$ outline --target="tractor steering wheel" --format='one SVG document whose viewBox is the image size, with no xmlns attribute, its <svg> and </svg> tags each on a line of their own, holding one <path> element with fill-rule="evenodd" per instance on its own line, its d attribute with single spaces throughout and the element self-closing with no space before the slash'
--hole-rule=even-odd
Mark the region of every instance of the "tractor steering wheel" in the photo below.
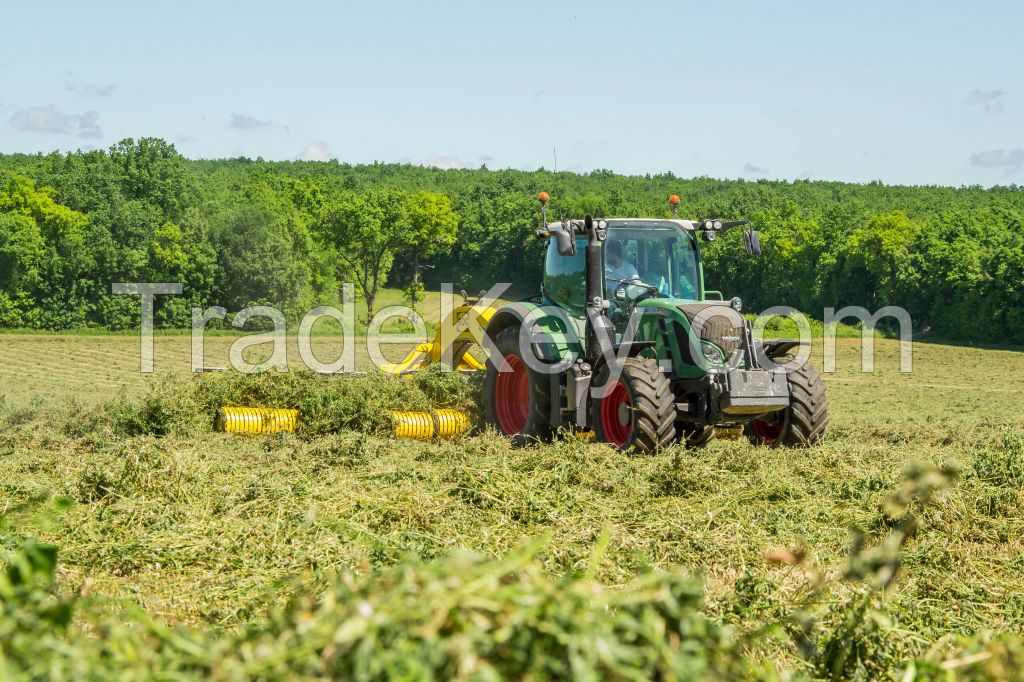
<svg viewBox="0 0 1024 682">
<path fill-rule="evenodd" d="M 664 297 L 659 288 L 645 282 L 636 277 L 631 279 L 623 279 L 619 280 L 616 290 L 623 289 L 625 294 L 628 294 L 628 286 L 642 287 L 646 290 L 644 292 L 632 298 L 632 303 L 638 303 L 653 297 Z"/>
<path fill-rule="evenodd" d="M 634 303 L 638 303 L 651 298 L 655 298 L 663 295 L 656 289 L 658 288 L 648 286 L 645 292 L 639 295 L 634 299 Z"/>
</svg>

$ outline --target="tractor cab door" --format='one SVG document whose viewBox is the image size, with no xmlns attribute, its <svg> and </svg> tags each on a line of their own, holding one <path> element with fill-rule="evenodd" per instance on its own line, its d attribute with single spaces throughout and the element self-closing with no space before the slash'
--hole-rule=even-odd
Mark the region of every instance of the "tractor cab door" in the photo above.
<svg viewBox="0 0 1024 682">
<path fill-rule="evenodd" d="M 638 250 L 638 268 L 642 280 L 657 287 L 660 293 L 668 295 L 670 291 L 671 277 L 670 259 L 671 249 L 669 240 L 657 239 L 639 241 Z"/>
<path fill-rule="evenodd" d="M 680 238 L 673 240 L 671 249 L 673 278 L 673 290 L 672 295 L 676 298 L 691 300 L 700 300 L 702 295 L 702 274 L 699 262 L 695 243 L 692 238 Z"/>
<path fill-rule="evenodd" d="M 585 255 L 586 238 L 578 238 L 575 256 L 563 256 L 559 254 L 555 240 L 551 237 L 548 244 L 545 262 L 545 269 L 543 283 L 543 292 L 546 298 L 556 305 L 563 308 L 574 317 L 585 318 L 586 293 Z"/>
<path fill-rule="evenodd" d="M 610 256 L 606 247 L 605 260 L 606 279 L 605 286 L 605 296 L 610 302 L 609 316 L 617 333 L 621 335 L 627 326 L 632 307 L 631 300 L 620 300 L 616 293 L 623 288 L 618 278 L 626 279 L 631 277 L 636 281 L 656 288 L 661 295 L 670 295 L 672 287 L 672 239 L 659 236 L 650 237 L 643 231 L 621 231 L 611 233 L 609 241 L 615 240 L 614 251 L 621 253 L 621 262 L 615 254 Z M 636 287 L 625 287 L 626 292 L 638 293 Z"/>
</svg>

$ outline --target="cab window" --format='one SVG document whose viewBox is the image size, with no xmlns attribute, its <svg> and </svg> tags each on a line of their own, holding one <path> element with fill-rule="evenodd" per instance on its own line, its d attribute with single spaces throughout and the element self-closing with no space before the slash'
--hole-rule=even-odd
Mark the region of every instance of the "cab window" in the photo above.
<svg viewBox="0 0 1024 682">
<path fill-rule="evenodd" d="M 558 254 L 557 247 L 554 239 L 549 239 L 545 266 L 544 293 L 552 301 L 581 315 L 585 308 L 586 291 L 585 276 L 585 255 L 586 239 L 577 239 L 577 252 L 575 256 L 562 256 Z"/>
<path fill-rule="evenodd" d="M 697 267 L 696 249 L 691 239 L 687 238 L 675 239 L 673 244 L 674 258 L 677 270 L 675 281 L 675 297 L 687 299 L 697 299 L 701 296 L 698 288 L 699 280 L 699 273 Z"/>
</svg>

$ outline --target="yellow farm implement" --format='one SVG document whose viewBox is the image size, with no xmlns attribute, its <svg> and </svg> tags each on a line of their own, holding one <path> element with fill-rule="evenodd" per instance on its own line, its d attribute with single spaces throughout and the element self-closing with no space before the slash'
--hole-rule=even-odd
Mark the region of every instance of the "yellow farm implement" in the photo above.
<svg viewBox="0 0 1024 682">
<path fill-rule="evenodd" d="M 433 341 L 418 344 L 398 363 L 384 365 L 381 370 L 391 375 L 406 376 L 432 365 L 443 363 L 457 371 L 471 372 L 484 370 L 484 364 L 471 353 L 495 311 L 489 307 L 481 307 L 468 298 L 442 321 Z M 439 409 L 426 412 L 391 411 L 395 437 L 424 440 L 452 438 L 465 432 L 471 424 L 470 416 L 460 411 L 449 409 Z M 295 431 L 299 422 L 299 410 L 287 409 L 240 407 L 222 407 L 217 414 L 214 427 L 218 431 L 233 433 L 267 434 L 282 431 Z"/>
<path fill-rule="evenodd" d="M 485 366 L 476 358 L 470 352 L 495 312 L 492 307 L 479 308 L 468 300 L 455 308 L 447 318 L 443 320 L 433 341 L 420 344 L 411 351 L 398 363 L 386 365 L 380 368 L 388 374 L 404 375 L 424 368 L 432 364 L 444 363 L 458 371 L 481 371 Z"/>
<path fill-rule="evenodd" d="M 243 407 L 222 407 L 217 413 L 215 423 L 215 430 L 230 433 L 249 433 L 266 434 L 284 431 L 295 431 L 299 414 L 298 410 L 292 409 L 259 408 Z"/>
</svg>

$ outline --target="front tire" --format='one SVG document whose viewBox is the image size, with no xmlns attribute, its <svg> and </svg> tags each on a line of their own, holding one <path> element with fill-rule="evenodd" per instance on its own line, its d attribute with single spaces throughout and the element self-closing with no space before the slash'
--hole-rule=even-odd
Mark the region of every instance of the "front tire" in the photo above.
<svg viewBox="0 0 1024 682">
<path fill-rule="evenodd" d="M 505 371 L 499 371 L 495 353 L 487 359 L 483 393 L 485 421 L 504 435 L 510 437 L 515 445 L 522 445 L 531 440 L 550 441 L 552 434 L 549 415 L 551 406 L 547 376 L 531 370 L 522 355 L 519 345 L 519 325 L 502 330 L 494 340 L 494 347 L 505 359 Z"/>
<path fill-rule="evenodd" d="M 821 374 L 808 359 L 800 368 L 789 371 L 787 377 L 790 393 L 790 405 L 784 410 L 773 413 L 762 419 L 754 419 L 744 427 L 744 432 L 751 444 L 775 447 L 809 447 L 815 445 L 823 438 L 829 421 L 828 402 Z"/>
<path fill-rule="evenodd" d="M 625 360 L 618 376 L 613 379 L 610 366 L 605 365 L 600 371 L 596 385 L 606 389 L 602 398 L 594 401 L 592 416 L 597 440 L 611 444 L 619 450 L 633 448 L 639 452 L 652 453 L 671 444 L 675 438 L 675 416 L 674 395 L 669 380 L 660 370 L 656 361 L 648 358 L 633 357 Z"/>
</svg>

